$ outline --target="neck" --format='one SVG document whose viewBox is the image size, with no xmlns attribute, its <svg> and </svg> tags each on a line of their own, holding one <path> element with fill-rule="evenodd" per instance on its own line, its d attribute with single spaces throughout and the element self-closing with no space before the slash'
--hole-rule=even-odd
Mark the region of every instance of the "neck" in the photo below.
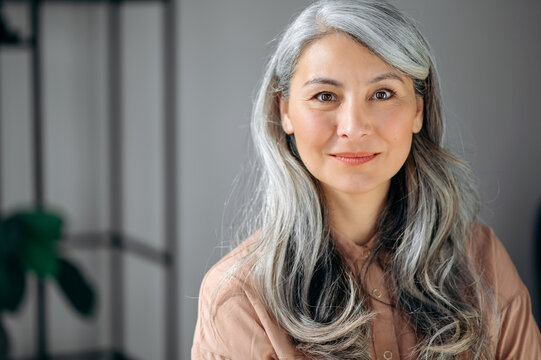
<svg viewBox="0 0 541 360">
<path fill-rule="evenodd" d="M 385 205 L 390 183 L 381 186 L 369 192 L 360 194 L 352 194 L 340 192 L 323 186 L 323 190 L 329 211 L 330 223 L 336 235 L 361 246 L 366 243 L 375 235 L 378 218 Z"/>
</svg>

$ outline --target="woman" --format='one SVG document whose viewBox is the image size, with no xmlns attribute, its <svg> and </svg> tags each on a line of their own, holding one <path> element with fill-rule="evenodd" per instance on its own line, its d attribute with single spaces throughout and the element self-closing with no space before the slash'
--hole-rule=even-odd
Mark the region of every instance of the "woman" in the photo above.
<svg viewBox="0 0 541 360">
<path fill-rule="evenodd" d="M 476 224 L 477 200 L 466 166 L 447 153 L 442 146 L 443 119 L 436 70 L 427 43 L 411 21 L 391 5 L 380 1 L 320 1 L 306 8 L 286 30 L 269 64 L 255 105 L 251 131 L 260 160 L 259 181 L 252 208 L 257 209 L 247 223 L 258 230 L 210 270 L 202 283 L 192 359 L 458 359 L 541 359 L 541 336 L 531 313 L 529 295 L 501 243 L 489 228 Z"/>
</svg>

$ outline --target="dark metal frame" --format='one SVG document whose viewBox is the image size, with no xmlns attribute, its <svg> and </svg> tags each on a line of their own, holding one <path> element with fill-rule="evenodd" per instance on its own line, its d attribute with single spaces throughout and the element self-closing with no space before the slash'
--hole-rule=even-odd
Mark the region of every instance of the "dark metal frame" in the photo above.
<svg viewBox="0 0 541 360">
<path fill-rule="evenodd" d="M 157 250 L 135 239 L 129 238 L 123 233 L 122 188 L 123 180 L 121 144 L 122 125 L 121 90 L 121 22 L 120 12 L 122 4 L 128 2 L 155 2 L 151 0 L 7 0 L 11 2 L 29 3 L 30 39 L 13 46 L 26 47 L 31 51 L 32 60 L 31 64 L 33 100 L 33 126 L 31 135 L 33 139 L 34 201 L 36 208 L 41 208 L 45 205 L 44 182 L 43 122 L 42 113 L 41 24 L 41 8 L 44 3 L 57 2 L 108 3 L 109 38 L 108 49 L 110 102 L 109 122 L 110 177 L 109 181 L 111 220 L 111 231 L 106 233 L 89 233 L 68 236 L 67 242 L 82 249 L 91 248 L 107 247 L 111 249 L 111 314 L 110 325 L 113 349 L 52 357 L 48 354 L 46 332 L 47 325 L 46 308 L 47 295 L 45 283 L 39 281 L 37 285 L 37 314 L 36 339 L 37 359 L 125 359 L 123 298 L 123 262 L 124 252 L 131 253 L 165 268 L 165 329 L 164 345 L 166 359 L 178 359 L 178 311 L 177 202 L 177 132 L 175 98 L 176 100 L 176 17 L 174 0 L 157 0 L 163 4 L 163 43 L 164 54 L 163 73 L 164 95 L 163 103 L 164 109 L 163 129 L 164 157 L 164 168 L 165 246 L 165 251 Z M 1 181 L 1 155 L 0 157 L 0 179 Z M 0 180 L 0 204 L 2 199 Z"/>
</svg>

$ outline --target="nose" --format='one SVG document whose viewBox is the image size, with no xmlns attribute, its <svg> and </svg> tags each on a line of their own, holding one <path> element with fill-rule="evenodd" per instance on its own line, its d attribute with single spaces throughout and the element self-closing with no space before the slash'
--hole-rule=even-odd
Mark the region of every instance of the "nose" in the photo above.
<svg viewBox="0 0 541 360">
<path fill-rule="evenodd" d="M 337 120 L 337 135 L 342 138 L 357 138 L 368 135 L 372 130 L 372 125 L 369 113 L 360 101 L 350 101 L 344 103 L 339 112 Z"/>
</svg>

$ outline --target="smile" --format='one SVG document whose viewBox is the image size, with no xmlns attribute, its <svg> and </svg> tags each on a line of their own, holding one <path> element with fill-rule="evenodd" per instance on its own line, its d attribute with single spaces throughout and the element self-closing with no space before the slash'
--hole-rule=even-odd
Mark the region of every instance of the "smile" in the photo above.
<svg viewBox="0 0 541 360">
<path fill-rule="evenodd" d="M 379 155 L 379 153 L 338 153 L 336 154 L 329 154 L 334 158 L 344 164 L 353 166 L 363 164 L 370 161 Z"/>
</svg>

